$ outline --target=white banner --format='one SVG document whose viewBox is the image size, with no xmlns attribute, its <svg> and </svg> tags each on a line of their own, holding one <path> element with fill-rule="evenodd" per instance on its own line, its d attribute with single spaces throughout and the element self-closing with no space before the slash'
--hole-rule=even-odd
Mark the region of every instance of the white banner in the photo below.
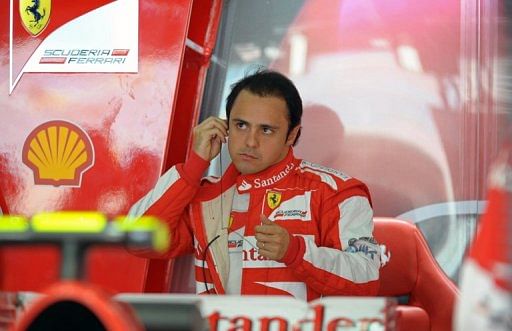
<svg viewBox="0 0 512 331">
<path fill-rule="evenodd" d="M 18 15 L 17 11 L 11 0 L 11 69 L 10 94 L 24 73 L 31 72 L 74 72 L 78 73 L 91 72 L 118 72 L 134 73 L 138 72 L 138 30 L 139 4 L 138 0 L 118 0 L 81 15 L 59 27 L 48 35 L 37 47 L 18 73 L 13 72 L 13 56 L 16 56 L 18 49 L 13 49 L 12 35 L 13 27 L 13 15 Z"/>
<path fill-rule="evenodd" d="M 209 296 L 152 294 L 121 294 L 114 297 L 116 300 L 130 303 L 137 302 L 140 306 L 142 302 L 168 304 L 171 310 L 173 303 L 185 303 L 196 304 L 200 309 L 202 314 L 208 322 L 211 331 L 222 330 L 242 330 L 263 331 L 302 330 L 314 331 L 318 330 L 373 331 L 393 330 L 394 321 L 389 319 L 394 315 L 396 304 L 394 299 L 378 297 L 329 297 L 307 302 L 284 296 L 221 296 L 213 295 Z"/>
</svg>

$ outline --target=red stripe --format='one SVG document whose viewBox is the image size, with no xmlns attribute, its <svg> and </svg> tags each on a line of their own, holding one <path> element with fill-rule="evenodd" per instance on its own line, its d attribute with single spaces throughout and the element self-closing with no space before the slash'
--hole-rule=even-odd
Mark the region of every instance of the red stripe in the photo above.
<svg viewBox="0 0 512 331">
<path fill-rule="evenodd" d="M 66 57 L 42 57 L 39 62 L 41 64 L 64 64 L 66 60 Z"/>
<path fill-rule="evenodd" d="M 112 56 L 127 56 L 129 52 L 129 49 L 114 49 L 112 52 Z"/>
<path fill-rule="evenodd" d="M 9 213 L 6 202 L 0 190 L 0 208 L 1 212 L 5 215 L 9 214 Z"/>
<path fill-rule="evenodd" d="M 201 283 L 205 282 L 213 284 L 214 282 L 211 276 L 211 273 L 208 267 L 203 268 L 198 266 L 195 266 L 195 277 L 196 281 L 201 282 Z M 199 261 L 199 263 L 202 263 L 202 261 Z"/>
</svg>

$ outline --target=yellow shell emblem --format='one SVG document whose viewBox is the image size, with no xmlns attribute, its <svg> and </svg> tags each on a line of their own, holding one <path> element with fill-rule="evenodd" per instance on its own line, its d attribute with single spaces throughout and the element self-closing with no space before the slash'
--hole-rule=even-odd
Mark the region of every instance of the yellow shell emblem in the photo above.
<svg viewBox="0 0 512 331">
<path fill-rule="evenodd" d="M 31 132 L 24 143 L 23 152 L 23 163 L 33 170 L 34 176 L 34 184 L 38 184 L 60 186 L 80 186 L 82 174 L 92 166 L 94 162 L 93 146 L 89 137 L 81 128 L 69 122 L 63 121 L 50 121 L 39 126 Z"/>
<path fill-rule="evenodd" d="M 267 203 L 268 205 L 271 209 L 275 209 L 279 204 L 281 200 L 281 194 L 282 193 L 271 191 L 267 193 Z"/>
<path fill-rule="evenodd" d="M 19 0 L 19 11 L 22 23 L 24 28 L 33 36 L 37 36 L 45 29 L 48 24 L 50 16 L 51 6 L 51 0 Z"/>
</svg>

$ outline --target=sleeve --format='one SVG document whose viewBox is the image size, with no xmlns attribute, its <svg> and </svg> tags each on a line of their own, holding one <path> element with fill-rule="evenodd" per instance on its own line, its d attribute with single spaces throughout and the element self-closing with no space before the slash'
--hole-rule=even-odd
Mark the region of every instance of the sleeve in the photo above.
<svg viewBox="0 0 512 331">
<path fill-rule="evenodd" d="M 167 252 L 160 254 L 155 253 L 149 250 L 135 249 L 131 248 L 130 252 L 139 256 L 149 258 L 172 258 L 185 253 L 193 252 L 193 234 L 188 209 L 190 203 L 199 189 L 201 177 L 210 163 L 193 152 L 186 163 L 175 165 L 160 177 L 154 187 L 143 197 L 132 206 L 128 213 L 128 217 L 136 218 L 145 215 L 155 216 L 168 224 L 170 232 L 170 240 L 171 244 Z"/>
<path fill-rule="evenodd" d="M 289 266 L 299 278 L 316 291 L 324 295 L 376 295 L 379 287 L 380 248 L 373 238 L 373 212 L 366 191 L 361 189 L 352 189 L 350 193 L 344 192 L 338 192 L 324 202 L 318 226 L 320 231 L 319 246 L 311 236 L 293 235 L 289 248 L 282 262 Z"/>
</svg>

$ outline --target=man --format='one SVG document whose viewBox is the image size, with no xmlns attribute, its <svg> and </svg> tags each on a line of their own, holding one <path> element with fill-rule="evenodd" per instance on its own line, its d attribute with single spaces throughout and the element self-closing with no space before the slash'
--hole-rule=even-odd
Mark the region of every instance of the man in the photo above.
<svg viewBox="0 0 512 331">
<path fill-rule="evenodd" d="M 212 116 L 194 128 L 192 153 L 187 161 L 172 168 L 160 178 L 154 189 L 133 206 L 128 215 L 135 217 L 144 214 L 154 215 L 168 222 L 171 232 L 171 246 L 165 258 L 172 258 L 185 253 L 195 252 L 195 273 L 197 293 L 238 294 L 287 294 L 310 301 L 323 295 L 375 295 L 378 289 L 380 249 L 372 237 L 373 225 L 370 197 L 367 187 L 361 182 L 338 171 L 296 159 L 292 147 L 299 137 L 302 102 L 298 92 L 291 81 L 277 72 L 260 71 L 237 82 L 228 97 L 226 106 L 227 122 Z M 212 159 L 220 153 L 222 144 L 227 142 L 232 163 L 220 179 L 200 179 Z"/>
</svg>

